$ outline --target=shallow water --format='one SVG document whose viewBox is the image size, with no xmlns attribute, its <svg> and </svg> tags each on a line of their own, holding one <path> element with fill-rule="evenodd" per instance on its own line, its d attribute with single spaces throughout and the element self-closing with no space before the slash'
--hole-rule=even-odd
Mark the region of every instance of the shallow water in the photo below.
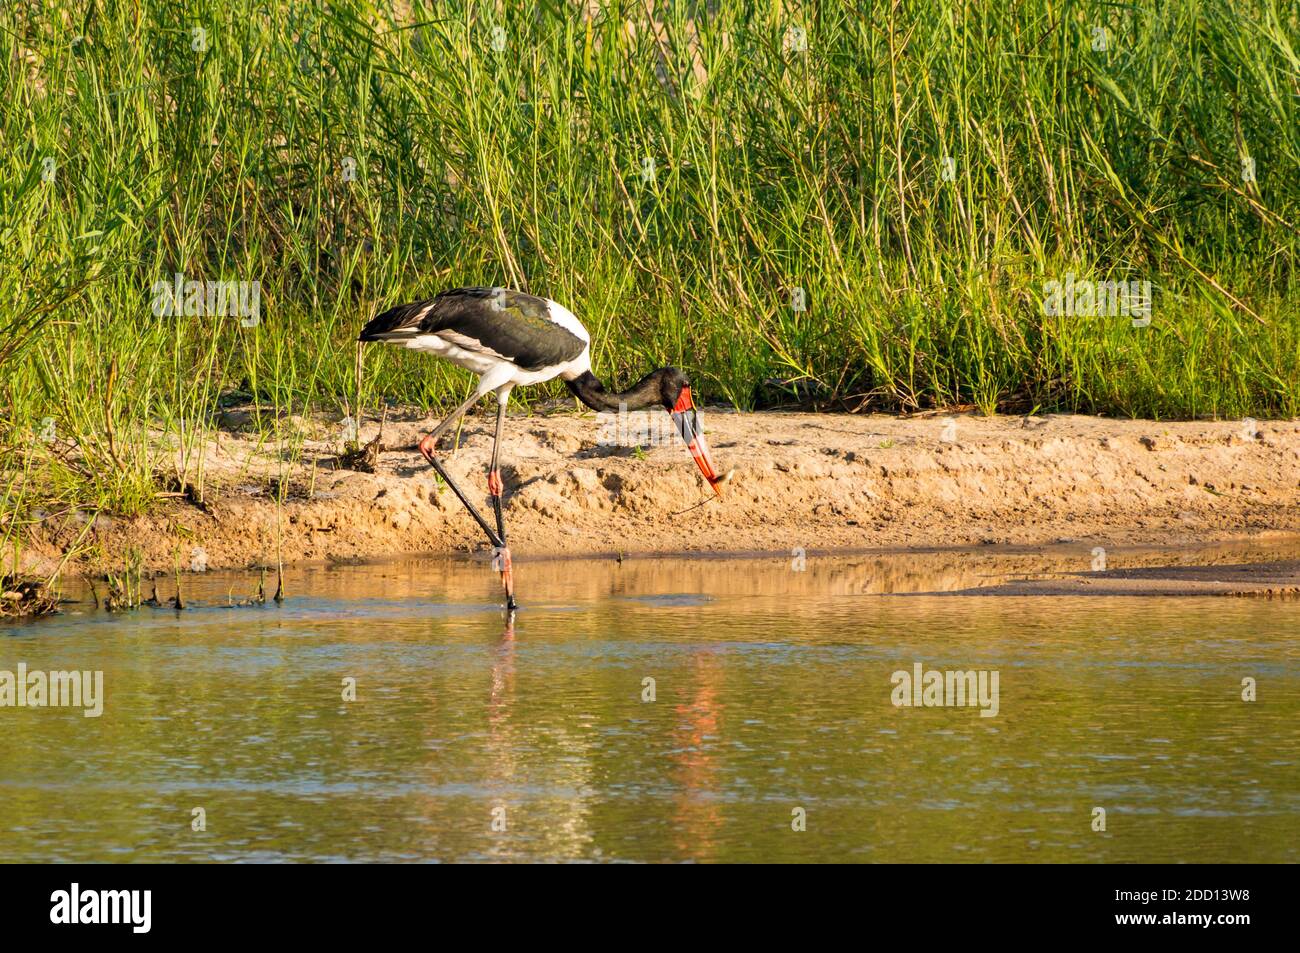
<svg viewBox="0 0 1300 953">
<path fill-rule="evenodd" d="M 517 582 L 525 607 L 507 628 L 494 575 L 483 563 L 425 560 L 294 571 L 285 605 L 225 607 L 257 586 L 249 574 L 208 575 L 183 581 L 191 608 L 108 615 L 83 604 L 56 618 L 0 629 L 0 670 L 103 670 L 106 701 L 98 719 L 69 708 L 0 708 L 0 856 L 7 860 L 425 860 L 1300 861 L 1300 841 L 1300 601 L 1263 599 L 901 596 L 1059 566 L 1061 558 L 985 551 L 894 557 L 809 557 L 802 573 L 787 558 L 517 561 Z M 997 716 L 973 707 L 894 707 L 891 675 L 924 667 L 998 672 Z M 1257 679 L 1258 701 L 1241 700 L 1244 677 Z M 356 678 L 356 701 L 342 700 L 344 678 Z M 1093 831 L 1096 807 L 1106 809 L 1106 831 Z M 192 830 L 193 809 L 204 810 L 207 830 Z M 805 811 L 806 831 L 791 830 L 796 808 Z M 645 679 L 654 678 L 655 701 L 644 701 Z"/>
</svg>

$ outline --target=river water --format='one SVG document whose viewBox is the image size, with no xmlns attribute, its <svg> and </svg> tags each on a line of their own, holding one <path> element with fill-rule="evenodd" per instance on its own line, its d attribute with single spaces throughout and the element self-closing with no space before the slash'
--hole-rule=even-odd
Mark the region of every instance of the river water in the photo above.
<svg viewBox="0 0 1300 953">
<path fill-rule="evenodd" d="M 1300 602 L 1280 599 L 916 595 L 977 585 L 1042 563 L 1042 556 L 956 552 L 892 557 L 516 561 L 522 609 L 508 625 L 493 572 L 481 562 L 430 559 L 294 570 L 283 605 L 239 605 L 257 586 L 251 574 L 206 574 L 182 580 L 189 607 L 110 614 L 74 601 L 58 617 L 0 628 L 0 671 L 102 671 L 103 714 L 87 718 L 79 708 L 0 707 L 0 856 L 9 861 L 461 861 L 465 860 L 730 861 L 1300 861 Z M 985 703 L 928 705 L 900 683 L 920 671 L 985 673 Z M 1243 700 L 1243 679 L 1254 679 L 1255 701 Z"/>
</svg>

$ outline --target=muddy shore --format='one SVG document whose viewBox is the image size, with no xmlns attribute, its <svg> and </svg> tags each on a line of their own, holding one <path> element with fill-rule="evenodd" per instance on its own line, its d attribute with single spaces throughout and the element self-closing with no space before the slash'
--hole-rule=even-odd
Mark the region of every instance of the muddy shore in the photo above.
<svg viewBox="0 0 1300 953">
<path fill-rule="evenodd" d="M 1224 540 L 1278 538 L 1300 532 L 1300 421 L 1153 422 L 1064 415 L 1033 417 L 827 415 L 709 410 L 703 415 L 719 468 L 735 470 L 723 500 L 710 502 L 700 475 L 675 437 L 653 419 L 634 419 L 617 435 L 609 423 L 569 412 L 511 416 L 501 457 L 511 549 L 518 556 L 662 553 L 823 551 L 980 545 L 1185 546 Z M 344 431 L 337 419 L 294 420 L 294 445 L 271 443 L 253 431 L 248 410 L 224 413 L 222 428 L 202 451 L 202 494 L 167 499 L 155 514 L 130 520 L 74 514 L 39 525 L 21 556 L 26 572 L 50 571 L 79 538 L 84 550 L 66 568 L 88 572 L 120 566 L 134 549 L 147 569 L 222 569 L 311 561 L 345 561 L 415 553 L 466 553 L 486 548 L 478 529 L 414 447 L 433 420 L 414 413 L 387 416 L 373 473 L 346 468 L 340 459 Z M 450 474 L 485 503 L 493 418 L 482 413 L 466 420 L 458 447 L 443 454 Z M 360 427 L 362 444 L 381 435 L 378 420 Z M 281 484 L 287 491 L 282 506 L 275 500 Z"/>
</svg>

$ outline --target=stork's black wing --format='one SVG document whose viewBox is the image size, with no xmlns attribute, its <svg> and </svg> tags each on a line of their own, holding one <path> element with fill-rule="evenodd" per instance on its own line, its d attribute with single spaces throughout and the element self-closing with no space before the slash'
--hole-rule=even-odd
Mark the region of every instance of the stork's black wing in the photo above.
<svg viewBox="0 0 1300 953">
<path fill-rule="evenodd" d="M 548 303 L 542 298 L 502 288 L 469 287 L 446 291 L 432 299 L 398 306 L 382 313 L 369 322 L 361 332 L 359 340 L 396 342 L 423 334 L 441 334 L 459 346 L 500 356 L 529 371 L 563 364 L 576 359 L 587 345 L 581 338 L 551 319 Z"/>
</svg>

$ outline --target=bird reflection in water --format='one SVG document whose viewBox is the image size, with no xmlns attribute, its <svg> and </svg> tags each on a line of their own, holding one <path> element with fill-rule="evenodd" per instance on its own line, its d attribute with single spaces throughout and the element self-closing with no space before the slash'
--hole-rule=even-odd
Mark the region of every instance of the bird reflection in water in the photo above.
<svg viewBox="0 0 1300 953">
<path fill-rule="evenodd" d="M 513 693 L 515 652 L 515 611 L 508 611 L 505 626 L 498 645 L 491 673 L 490 711 L 489 720 L 495 731 L 503 722 L 508 713 L 509 696 Z"/>
<path fill-rule="evenodd" d="M 701 654 L 696 660 L 692 703 L 675 707 L 677 719 L 673 774 L 679 791 L 674 802 L 675 830 L 675 846 L 681 855 L 703 860 L 711 859 L 718 847 L 717 836 L 723 822 L 717 797 L 717 764 L 711 749 L 718 735 L 721 710 L 717 697 L 717 688 L 722 675 L 718 658 L 710 654 Z"/>
</svg>

